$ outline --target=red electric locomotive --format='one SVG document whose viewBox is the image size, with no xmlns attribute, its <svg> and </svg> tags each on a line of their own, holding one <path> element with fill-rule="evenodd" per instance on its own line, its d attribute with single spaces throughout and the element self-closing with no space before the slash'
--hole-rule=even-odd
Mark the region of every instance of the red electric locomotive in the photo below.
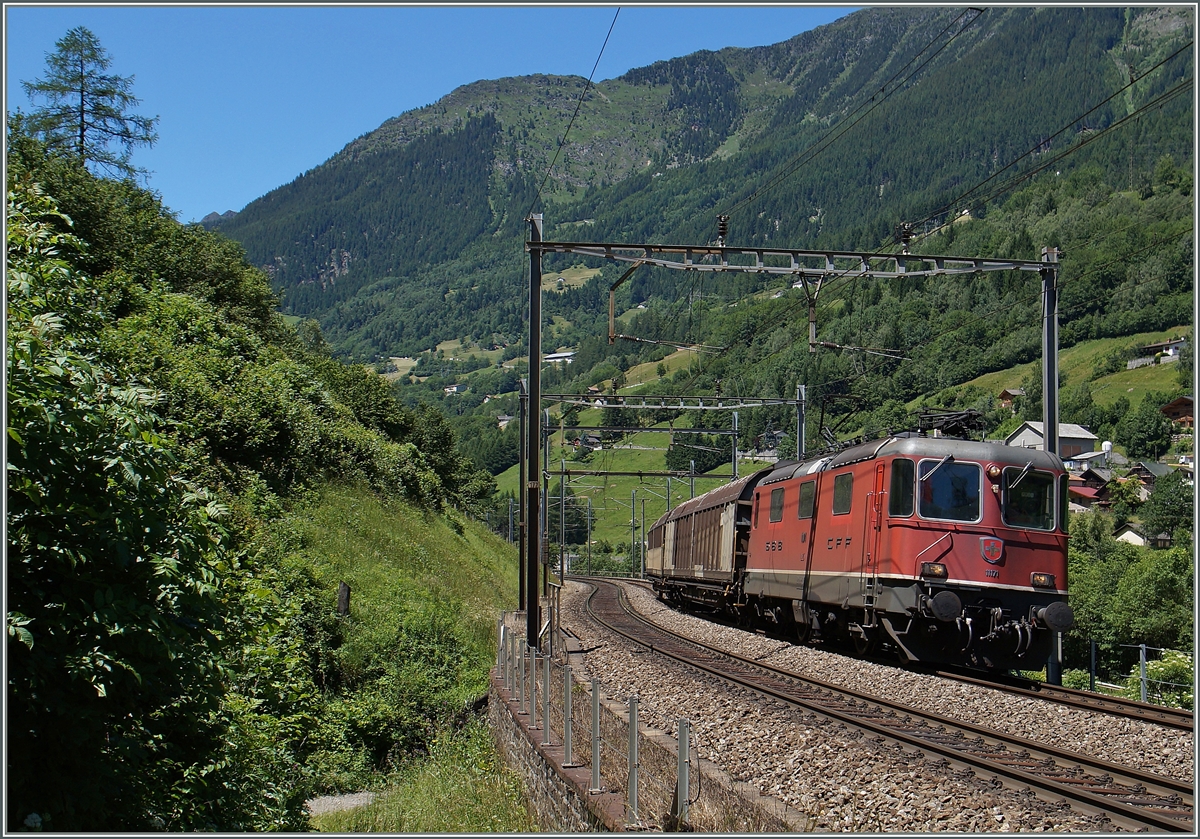
<svg viewBox="0 0 1200 839">
<path fill-rule="evenodd" d="M 663 600 L 702 604 L 742 617 L 792 628 L 800 641 L 815 637 L 848 639 L 863 653 L 883 644 L 895 649 L 904 660 L 970 665 L 994 669 L 1041 669 L 1051 649 L 1052 632 L 1069 629 L 1074 619 L 1067 601 L 1066 475 L 1059 457 L 1042 451 L 960 439 L 905 433 L 859 445 L 826 457 L 778 464 L 687 502 L 659 519 L 648 534 L 647 573 Z"/>
</svg>

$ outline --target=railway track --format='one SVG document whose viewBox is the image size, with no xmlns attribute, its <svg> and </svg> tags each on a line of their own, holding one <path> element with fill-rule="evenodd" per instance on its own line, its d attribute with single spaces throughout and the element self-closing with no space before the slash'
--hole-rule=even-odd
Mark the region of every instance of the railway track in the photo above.
<svg viewBox="0 0 1200 839">
<path fill-rule="evenodd" d="M 782 670 L 731 654 L 715 651 L 655 625 L 632 610 L 618 584 L 589 580 L 594 589 L 587 602 L 588 613 L 601 625 L 643 647 L 721 679 L 891 741 L 957 767 L 966 767 L 983 776 L 993 776 L 1010 787 L 1027 787 L 1047 801 L 1064 800 L 1083 812 L 1103 815 L 1123 829 L 1193 832 L 1193 790 L 1189 784 L 975 726 L 947 719 Z"/>
<path fill-rule="evenodd" d="M 1194 731 L 1194 713 L 1189 710 L 1162 706 L 1039 682 L 1023 678 L 985 675 L 973 671 L 942 668 L 921 668 L 910 665 L 909 668 L 954 681 L 988 687 L 1003 692 L 1051 702 L 1086 711 L 1105 713 L 1125 718 L 1141 720 L 1185 731 Z M 888 659 L 872 658 L 877 663 L 894 666 L 894 662 Z M 649 589 L 653 587 L 641 581 L 629 581 Z"/>
<path fill-rule="evenodd" d="M 932 670 L 937 676 L 969 684 L 977 684 L 1010 693 L 1053 702 L 1088 711 L 1106 713 L 1132 719 L 1137 719 L 1181 730 L 1194 731 L 1194 713 L 1189 710 L 1161 706 L 1023 679 L 998 681 L 984 676 L 950 670 Z"/>
</svg>

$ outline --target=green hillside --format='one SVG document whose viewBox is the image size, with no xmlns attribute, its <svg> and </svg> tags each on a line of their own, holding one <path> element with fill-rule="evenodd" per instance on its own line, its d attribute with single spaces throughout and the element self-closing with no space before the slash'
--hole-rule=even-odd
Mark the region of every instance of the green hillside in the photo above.
<svg viewBox="0 0 1200 839">
<path fill-rule="evenodd" d="M 524 302 L 523 216 L 530 208 L 545 209 L 547 239 L 711 242 L 717 211 L 731 210 L 731 243 L 868 249 L 887 244 L 897 221 L 926 221 L 917 231 L 933 229 L 956 201 L 979 217 L 1004 193 L 970 192 L 974 185 L 1027 173 L 1044 152 L 1003 169 L 1039 144 L 1067 156 L 1055 171 L 1069 172 L 1091 162 L 1110 184 L 1147 183 L 1164 154 L 1185 165 L 1192 153 L 1190 103 L 1185 96 L 1138 114 L 1132 126 L 1108 133 L 1102 130 L 1153 100 L 1190 72 L 1188 51 L 1150 72 L 1191 36 L 1191 12 L 1159 9 L 989 9 L 977 18 L 953 9 L 868 9 L 774 46 L 700 53 L 634 70 L 589 92 L 548 191 L 535 208 L 535 194 L 585 80 L 535 75 L 466 85 L 433 105 L 395 117 L 310 172 L 251 204 L 220 228 L 247 246 L 251 260 L 269 270 L 287 312 L 316 318 L 339 353 L 365 360 L 416 354 L 452 337 L 520 336 Z M 548 301 L 548 309 L 585 329 L 605 308 L 600 291 L 615 278 L 606 271 L 594 288 Z M 641 271 L 628 286 L 631 303 L 675 298 L 677 279 Z M 1011 230 L 1010 247 L 1030 259 L 1047 240 L 1029 226 L 1029 240 Z M 1096 105 L 1127 84 L 1131 66 L 1142 80 L 1108 103 Z"/>
<path fill-rule="evenodd" d="M 494 476 L 517 463 L 516 427 L 500 430 L 499 416 L 515 414 L 517 381 L 526 374 L 524 213 L 544 210 L 548 240 L 712 242 L 716 214 L 730 213 L 730 244 L 843 249 L 892 248 L 895 223 L 912 223 L 914 252 L 1037 260 L 1042 246 L 1060 249 L 1060 337 L 1068 386 L 1082 383 L 1070 364 L 1075 345 L 1160 332 L 1190 320 L 1193 309 L 1193 123 L 1191 98 L 1179 94 L 1191 72 L 1191 10 L 1107 7 L 1074 9 L 867 9 L 773 46 L 699 53 L 631 71 L 590 91 L 545 196 L 534 195 L 584 83 L 581 79 L 538 76 L 476 82 L 429 106 L 395 117 L 296 181 L 254 202 L 221 227 L 271 273 L 285 311 L 317 320 L 336 355 L 376 365 L 406 407 L 437 406 L 458 435 L 461 452 Z M 543 349 L 576 351 L 572 364 L 542 373 L 546 393 L 645 382 L 650 392 L 791 398 L 806 383 L 811 407 L 808 440 L 820 439 L 822 422 L 838 437 L 885 430 L 910 403 L 957 400 L 949 389 L 1035 363 L 1040 355 L 1040 299 L 1037 275 L 997 273 L 881 281 L 841 274 L 827 277 L 816 305 L 818 340 L 851 349 L 807 351 L 807 301 L 785 281 L 751 273 L 707 275 L 641 268 L 616 292 L 619 331 L 640 340 L 607 344 L 608 290 L 625 268 L 599 259 L 545 257 Z M 1170 383 L 1110 385 L 1088 374 L 1094 406 L 1117 409 L 1121 400 Z M 743 416 L 741 448 L 767 427 L 791 429 L 795 418 L 775 409 Z M 390 365 L 392 356 L 417 359 L 405 377 Z M 461 159 L 461 170 L 439 175 L 449 159 Z M 677 348 L 704 347 L 685 359 Z"/>
<path fill-rule="evenodd" d="M 381 787 L 434 752 L 487 746 L 469 722 L 493 658 L 496 613 L 515 604 L 515 552 L 468 517 L 485 510 L 493 480 L 455 452 L 453 432 L 436 411 L 406 409 L 375 373 L 333 359 L 311 321 L 290 324 L 276 312 L 265 274 L 247 264 L 238 245 L 201 227 L 179 225 L 154 195 L 131 182 L 101 179 L 10 126 L 6 217 L 7 503 L 6 534 L 7 672 L 6 831 L 19 831 L 34 813 L 48 831 L 298 831 L 310 826 L 304 802 L 313 795 Z M 503 822 L 479 809 L 442 829 L 522 829 L 528 825 L 513 785 L 491 770 L 475 779 L 506 799 Z M 352 587 L 348 613 L 338 612 L 338 583 Z"/>
<path fill-rule="evenodd" d="M 1180 336 L 1191 338 L 1193 331 L 1191 325 L 1181 325 L 1170 329 L 1115 338 L 1086 341 L 1061 351 L 1059 357 L 1060 374 L 1066 386 L 1086 381 L 1090 382 L 1093 395 L 1098 404 L 1108 406 L 1122 396 L 1129 400 L 1131 407 L 1136 407 L 1148 392 L 1168 392 L 1179 386 L 1180 367 L 1170 364 L 1143 366 L 1132 370 L 1122 369 L 1116 372 L 1097 375 L 1106 360 L 1116 354 L 1121 357 L 1127 348 L 1142 346 Z M 994 395 L 1006 388 L 1019 388 L 1024 380 L 1041 376 L 1040 360 L 980 376 L 964 384 L 963 388 L 974 387 Z M 925 401 L 936 402 L 941 394 Z M 921 400 L 914 400 L 909 407 L 915 407 Z"/>
</svg>

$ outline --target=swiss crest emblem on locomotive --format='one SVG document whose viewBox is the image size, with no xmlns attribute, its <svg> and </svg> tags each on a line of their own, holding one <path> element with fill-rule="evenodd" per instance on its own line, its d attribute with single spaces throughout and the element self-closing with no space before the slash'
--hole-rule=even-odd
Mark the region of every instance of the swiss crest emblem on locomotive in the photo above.
<svg viewBox="0 0 1200 839">
<path fill-rule="evenodd" d="M 994 564 L 999 563 L 1002 558 L 1004 544 L 1001 539 L 993 537 L 980 537 L 980 547 L 983 558 L 988 562 Z"/>
</svg>

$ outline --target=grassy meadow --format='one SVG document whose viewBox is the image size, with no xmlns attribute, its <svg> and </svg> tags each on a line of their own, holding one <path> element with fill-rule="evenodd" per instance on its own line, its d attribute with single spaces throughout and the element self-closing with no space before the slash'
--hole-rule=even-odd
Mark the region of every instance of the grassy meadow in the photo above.
<svg viewBox="0 0 1200 839">
<path fill-rule="evenodd" d="M 435 701 L 449 709 L 465 709 L 486 692 L 488 673 L 495 657 L 496 623 L 501 611 L 516 608 L 518 575 L 516 550 L 480 525 L 451 513 L 437 515 L 348 486 L 325 486 L 316 498 L 293 515 L 290 523 L 303 546 L 301 550 L 323 590 L 333 592 L 343 580 L 351 589 L 350 615 L 336 656 L 345 679 L 369 680 L 387 659 L 413 657 L 418 669 L 450 666 L 456 670 L 451 688 L 440 687 Z M 313 829 L 337 832 L 522 832 L 533 829 L 523 801 L 520 781 L 505 768 L 482 719 L 466 714 L 461 728 L 440 730 L 428 754 L 411 756 L 396 770 L 367 784 L 377 795 L 368 806 L 312 817 Z M 432 683 L 402 667 L 391 678 L 403 678 L 413 690 L 433 690 Z"/>
</svg>

